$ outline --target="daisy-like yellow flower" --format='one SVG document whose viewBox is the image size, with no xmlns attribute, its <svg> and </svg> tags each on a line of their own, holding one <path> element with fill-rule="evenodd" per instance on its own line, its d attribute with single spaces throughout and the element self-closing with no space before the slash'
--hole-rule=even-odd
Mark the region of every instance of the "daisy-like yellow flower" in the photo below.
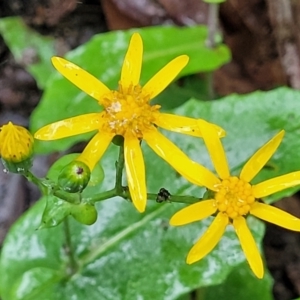
<svg viewBox="0 0 300 300">
<path fill-rule="evenodd" d="M 261 219 L 291 230 L 300 231 L 300 219 L 293 216 L 279 209 L 261 202 L 257 200 L 287 188 L 295 186 L 300 184 L 300 171 L 290 173 L 253 185 L 249 183 L 253 179 L 275 152 L 281 142 L 285 131 L 281 131 L 255 153 L 244 166 L 239 176 L 234 176 L 230 175 L 226 157 L 221 142 L 213 130 L 208 129 L 203 133 L 203 137 L 210 154 L 218 177 L 213 174 L 201 183 L 214 193 L 214 197 L 191 205 L 177 212 L 170 220 L 170 224 L 175 226 L 182 225 L 201 220 L 212 215 L 217 214 L 209 227 L 188 253 L 187 260 L 188 265 L 198 261 L 208 254 L 217 244 L 221 238 L 225 230 L 227 225 L 232 224 L 240 241 L 243 250 L 250 266 L 255 275 L 259 278 L 262 278 L 264 273 L 263 264 L 260 254 L 254 239 L 246 223 L 246 216 L 250 214 Z M 202 124 L 204 121 L 199 120 Z"/>
<path fill-rule="evenodd" d="M 96 164 L 101 158 L 114 136 L 124 136 L 124 152 L 126 172 L 129 189 L 133 203 L 140 212 L 145 211 L 146 199 L 145 167 L 140 145 L 140 140 L 145 140 L 150 147 L 161 157 L 167 161 L 175 170 L 193 183 L 198 184 L 202 183 L 202 177 L 210 176 L 209 172 L 203 167 L 190 160 L 184 153 L 158 131 L 157 127 L 194 136 L 202 136 L 202 132 L 211 127 L 211 131 L 216 131 L 218 136 L 224 136 L 224 131 L 216 125 L 206 123 L 202 127 L 195 119 L 163 113 L 159 112 L 160 105 L 150 105 L 150 100 L 163 91 L 168 85 L 188 63 L 188 56 L 184 55 L 175 58 L 164 67 L 142 87 L 139 83 L 142 63 L 143 45 L 140 35 L 136 33 L 132 36 L 123 64 L 118 90 L 111 90 L 96 78 L 76 65 L 60 57 L 53 57 L 52 62 L 55 68 L 64 76 L 79 88 L 98 101 L 103 108 L 102 112 L 82 115 L 57 122 L 46 126 L 37 131 L 33 137 L 42 140 L 53 140 L 97 130 L 98 131 L 81 154 L 76 160 L 83 162 L 92 170 Z"/>
</svg>

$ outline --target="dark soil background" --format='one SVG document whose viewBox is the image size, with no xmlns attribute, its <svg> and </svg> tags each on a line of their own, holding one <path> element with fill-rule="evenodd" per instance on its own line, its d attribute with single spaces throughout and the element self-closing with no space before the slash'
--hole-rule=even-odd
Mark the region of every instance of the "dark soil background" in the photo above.
<svg viewBox="0 0 300 300">
<path fill-rule="evenodd" d="M 300 0 L 228 0 L 220 6 L 219 23 L 225 42 L 231 48 L 233 60 L 213 74 L 213 86 L 215 93 L 222 96 L 234 93 L 247 93 L 258 89 L 267 90 L 284 85 L 300 90 Z M 162 24 L 173 24 L 179 26 L 187 26 L 195 24 L 207 24 L 208 16 L 208 6 L 199 0 L 86 0 L 79 1 L 74 0 L 0 0 L 0 18 L 8 16 L 21 16 L 27 24 L 42 34 L 55 37 L 57 53 L 61 55 L 87 41 L 95 34 L 111 30 L 124 29 Z M 0 126 L 9 120 L 27 127 L 30 113 L 37 104 L 42 94 L 31 75 L 27 73 L 23 67 L 15 62 L 9 50 L 0 35 Z M 275 300 L 289 300 L 300 296 L 300 235 L 272 225 L 267 224 L 267 230 L 264 242 L 264 250 L 268 267 L 275 280 L 273 291 Z M 19 176 L 0 172 L 0 246 L 9 227 L 39 196 L 38 191 Z M 300 198 L 296 195 L 275 203 L 279 207 L 300 217 Z M 43 176 L 53 160 L 53 156 L 36 157 L 34 173 Z"/>
</svg>

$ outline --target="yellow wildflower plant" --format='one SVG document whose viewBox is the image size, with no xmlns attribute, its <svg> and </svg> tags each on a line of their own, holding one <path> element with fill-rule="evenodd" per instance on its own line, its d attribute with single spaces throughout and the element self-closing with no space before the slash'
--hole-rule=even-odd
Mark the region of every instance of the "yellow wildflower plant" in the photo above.
<svg viewBox="0 0 300 300">
<path fill-rule="evenodd" d="M 261 198 L 290 187 L 292 187 L 300 184 L 300 171 L 290 173 L 267 180 L 257 184 L 252 185 L 250 182 L 264 166 L 274 153 L 282 141 L 284 134 L 283 129 L 257 151 L 248 161 L 243 167 L 239 176 L 231 176 L 223 147 L 219 139 L 213 130 L 208 129 L 202 133 L 218 176 L 212 174 L 201 183 L 214 193 L 214 197 L 207 200 L 200 201 L 185 208 L 176 213 L 170 220 L 170 224 L 174 226 L 184 225 L 193 222 L 202 220 L 207 217 L 214 215 L 216 216 L 206 231 L 190 250 L 187 257 L 187 263 L 190 264 L 200 260 L 210 252 L 217 244 L 221 238 L 227 226 L 231 224 L 234 228 L 251 269 L 258 278 L 262 278 L 264 273 L 263 264 L 258 248 L 246 222 L 246 216 L 250 214 L 261 219 L 291 230 L 300 231 L 300 219 L 297 218 L 275 207 L 268 205 L 259 200 Z M 199 120 L 202 124 L 204 121 Z"/>
<path fill-rule="evenodd" d="M 21 126 L 15 125 L 10 121 L 8 124 L 0 126 L 0 157 L 8 162 L 16 163 L 21 162 L 31 157 L 33 152 L 33 143 L 34 141 L 32 136 L 29 131 L 25 128 Z"/>
<path fill-rule="evenodd" d="M 103 111 L 78 116 L 53 123 L 42 128 L 35 133 L 35 138 L 41 140 L 53 140 L 76 135 L 96 130 L 98 131 L 88 144 L 82 153 L 76 160 L 83 162 L 92 170 L 107 149 L 114 136 L 124 136 L 124 152 L 126 173 L 130 193 L 133 203 L 139 212 L 144 212 L 147 198 L 144 161 L 140 145 L 141 140 L 145 140 L 150 147 L 161 157 L 169 163 L 174 169 L 188 180 L 196 184 L 201 184 L 201 179 L 198 175 L 205 177 L 210 174 L 205 168 L 192 161 L 178 148 L 158 131 L 157 127 L 194 136 L 202 136 L 202 132 L 209 128 L 219 136 L 224 136 L 224 131 L 218 126 L 208 123 L 200 126 L 196 119 L 168 114 L 159 112 L 160 105 L 150 105 L 150 100 L 162 92 L 187 64 L 189 59 L 186 55 L 178 56 L 165 66 L 142 87 L 139 83 L 142 64 L 143 44 L 140 34 L 135 33 L 132 37 L 123 63 L 119 85 L 117 90 L 111 90 L 95 77 L 71 62 L 59 57 L 53 57 L 52 62 L 55 68 L 64 76 L 83 91 L 98 101 L 99 105 L 103 107 Z"/>
</svg>

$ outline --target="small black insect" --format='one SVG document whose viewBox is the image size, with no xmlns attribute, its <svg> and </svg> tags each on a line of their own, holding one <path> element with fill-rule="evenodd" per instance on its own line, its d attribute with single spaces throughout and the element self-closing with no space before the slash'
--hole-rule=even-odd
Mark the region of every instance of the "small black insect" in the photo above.
<svg viewBox="0 0 300 300">
<path fill-rule="evenodd" d="M 171 195 L 169 191 L 164 188 L 161 188 L 158 193 L 157 195 L 156 202 L 160 203 L 165 202 L 170 202 L 170 199 Z"/>
</svg>

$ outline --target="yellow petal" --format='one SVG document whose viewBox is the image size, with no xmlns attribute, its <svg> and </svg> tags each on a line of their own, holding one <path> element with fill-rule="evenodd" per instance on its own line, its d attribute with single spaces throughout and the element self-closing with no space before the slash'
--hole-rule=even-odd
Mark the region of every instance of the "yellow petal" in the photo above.
<svg viewBox="0 0 300 300">
<path fill-rule="evenodd" d="M 177 57 L 170 62 L 159 71 L 147 82 L 143 88 L 143 89 L 144 94 L 146 94 L 150 95 L 150 99 L 152 99 L 163 91 L 174 79 L 179 73 L 187 64 L 190 58 L 186 55 L 182 55 Z"/>
<path fill-rule="evenodd" d="M 247 182 L 250 182 L 257 174 L 263 167 L 268 161 L 277 149 L 281 142 L 283 138 L 285 132 L 282 130 L 269 141 L 258 150 L 247 162 L 244 166 L 241 172 L 240 177 L 242 179 Z"/>
<path fill-rule="evenodd" d="M 110 91 L 107 86 L 95 77 L 86 71 L 82 69 L 78 66 L 60 57 L 52 57 L 52 62 L 55 68 L 66 78 L 83 91 L 101 103 L 101 97 Z"/>
<path fill-rule="evenodd" d="M 234 227 L 241 244 L 241 246 L 248 262 L 254 274 L 259 278 L 263 278 L 264 273 L 264 269 L 262 260 L 258 249 L 254 239 L 247 225 L 246 221 L 244 217 L 239 217 L 234 219 L 233 224 Z"/>
<path fill-rule="evenodd" d="M 167 162 L 180 174 L 189 181 L 194 184 L 207 187 L 208 189 L 216 191 L 216 187 L 220 184 L 220 180 L 209 170 L 203 166 L 195 162 L 190 159 L 175 145 L 169 140 L 156 130 L 145 132 L 143 136 L 144 139 L 157 155 L 164 159 Z"/>
<path fill-rule="evenodd" d="M 209 127 L 211 131 L 212 130 L 216 132 L 218 137 L 221 138 L 226 136 L 226 131 L 224 129 L 217 125 L 213 123 L 206 122 L 205 120 L 201 119 L 197 119 L 198 127 L 198 131 L 204 132 L 203 131 L 207 130 L 207 127 Z M 202 135 L 203 137 L 203 134 Z"/>
<path fill-rule="evenodd" d="M 229 178 L 230 174 L 229 169 L 225 152 L 219 137 L 218 133 L 215 128 L 214 126 L 213 126 L 209 123 L 203 120 L 199 119 L 197 122 L 202 132 L 202 136 L 214 166 L 217 173 L 221 179 Z"/>
<path fill-rule="evenodd" d="M 194 262 L 198 261 L 204 257 L 210 252 L 212 251 L 219 241 L 224 233 L 226 227 L 229 221 L 227 215 L 223 214 L 224 213 L 219 213 L 214 219 L 214 220 L 203 235 L 190 250 L 187 257 L 187 263 L 190 264 L 194 263 Z"/>
<path fill-rule="evenodd" d="M 128 87 L 132 84 L 134 86 L 135 86 L 139 83 L 142 64 L 143 46 L 142 38 L 141 38 L 140 34 L 136 33 L 134 33 L 131 38 L 130 42 L 123 64 L 121 74 L 121 82 L 123 87 Z"/>
<path fill-rule="evenodd" d="M 284 175 L 273 178 L 252 186 L 252 190 L 253 194 L 256 198 L 261 198 L 272 194 L 285 189 L 299 185 L 300 185 L 300 171 L 296 171 L 296 172 L 289 173 Z"/>
<path fill-rule="evenodd" d="M 205 200 L 188 206 L 175 213 L 170 220 L 170 224 L 174 226 L 184 225 L 190 223 L 197 221 L 199 221 L 215 213 L 217 209 L 214 205 L 215 200 Z"/>
<path fill-rule="evenodd" d="M 172 115 L 173 114 L 160 113 L 157 118 L 155 122 L 156 125 L 162 128 L 175 132 L 177 132 L 197 137 L 202 137 L 202 133 L 201 129 L 198 124 L 197 119 L 182 116 Z M 220 137 L 224 137 L 225 135 L 225 131 L 220 127 L 214 124 L 211 124 L 215 129 L 218 133 L 219 138 Z"/>
<path fill-rule="evenodd" d="M 45 126 L 38 130 L 34 135 L 34 139 L 45 140 L 54 140 L 72 136 L 85 133 L 90 132 L 94 130 L 99 129 L 101 117 L 101 113 L 92 113 L 78 116 L 59 121 Z"/>
<path fill-rule="evenodd" d="M 124 151 L 126 172 L 128 185 L 132 201 L 134 205 L 139 212 L 144 212 L 146 207 L 147 196 L 145 174 L 145 170 L 144 161 L 140 145 L 140 141 L 137 138 L 125 135 L 124 144 Z"/>
<path fill-rule="evenodd" d="M 263 203 L 255 202 L 252 207 L 249 213 L 265 221 L 275 224 L 279 226 L 287 229 L 296 231 L 300 231 L 300 219 L 299 219 L 288 213 L 277 208 Z"/>
<path fill-rule="evenodd" d="M 98 161 L 99 161 L 108 147 L 114 135 L 110 134 L 104 133 L 99 132 L 94 136 L 85 148 L 84 150 L 76 160 L 84 163 L 90 168 L 91 172 Z"/>
</svg>

